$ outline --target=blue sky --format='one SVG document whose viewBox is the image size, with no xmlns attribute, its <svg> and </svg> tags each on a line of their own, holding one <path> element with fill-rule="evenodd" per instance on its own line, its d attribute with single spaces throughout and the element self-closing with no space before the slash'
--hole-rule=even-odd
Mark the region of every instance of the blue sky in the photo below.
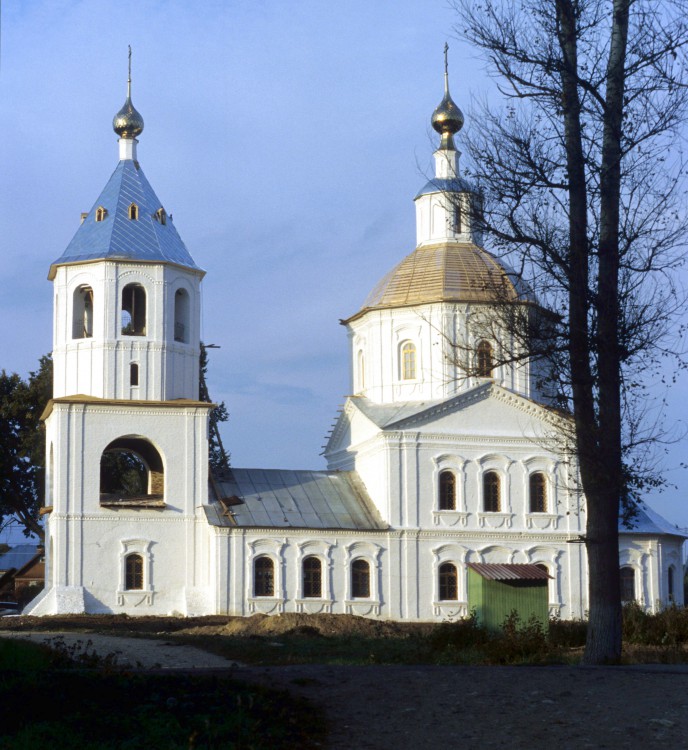
<svg viewBox="0 0 688 750">
<path fill-rule="evenodd" d="M 2 5 L 0 72 L 0 234 L 2 238 L 0 367 L 26 374 L 51 347 L 51 291 L 46 272 L 78 228 L 80 212 L 89 210 L 117 163 L 117 139 L 110 122 L 126 96 L 127 44 L 133 47 L 133 102 L 146 121 L 138 152 L 141 165 L 197 263 L 206 270 L 202 339 L 222 347 L 212 352 L 209 384 L 213 398 L 225 401 L 232 417 L 223 432 L 235 466 L 323 468 L 319 452 L 348 387 L 348 339 L 338 320 L 354 313 L 380 277 L 415 247 L 413 197 L 430 171 L 434 140 L 429 117 L 442 96 L 443 44 L 449 40 L 451 89 L 456 102 L 468 114 L 471 96 L 495 95 L 476 55 L 454 37 L 455 16 L 446 0 L 349 0 L 339 3 L 316 0 L 206 0 L 202 3 L 172 0 L 6 0 Z M 681 461 L 685 442 L 666 459 L 667 477 L 683 487 L 665 492 L 652 504 L 670 520 L 688 526 L 687 479 L 671 469 Z M 671 419 L 686 417 L 685 380 L 672 397 Z"/>
</svg>

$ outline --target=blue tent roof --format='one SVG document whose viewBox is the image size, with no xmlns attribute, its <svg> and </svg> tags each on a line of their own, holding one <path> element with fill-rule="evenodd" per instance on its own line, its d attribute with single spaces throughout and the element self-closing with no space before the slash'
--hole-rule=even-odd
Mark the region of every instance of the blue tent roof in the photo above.
<svg viewBox="0 0 688 750">
<path fill-rule="evenodd" d="M 165 224 L 154 217 L 162 205 L 137 162 L 130 159 L 120 161 L 110 179 L 62 255 L 51 265 L 50 278 L 54 276 L 56 265 L 93 260 L 109 259 L 172 263 L 194 269 L 198 268 L 176 230 L 169 215 L 165 214 Z M 129 219 L 129 207 L 133 202 L 138 206 L 138 220 Z M 102 221 L 96 221 L 96 210 L 102 206 L 107 212 Z"/>
</svg>

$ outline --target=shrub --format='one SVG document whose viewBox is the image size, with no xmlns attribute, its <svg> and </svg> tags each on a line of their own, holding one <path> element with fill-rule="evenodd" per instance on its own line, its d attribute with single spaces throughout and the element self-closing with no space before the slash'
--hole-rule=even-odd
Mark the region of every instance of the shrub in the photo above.
<svg viewBox="0 0 688 750">
<path fill-rule="evenodd" d="M 583 620 L 570 620 L 566 621 L 558 618 L 551 618 L 549 623 L 548 638 L 550 645 L 560 648 L 577 648 L 585 645 L 587 633 L 587 621 Z"/>
<path fill-rule="evenodd" d="M 509 664 L 538 661 L 547 661 L 554 655 L 549 647 L 546 633 L 540 620 L 533 616 L 523 624 L 516 610 L 512 610 L 503 623 L 501 633 L 495 635 L 485 644 L 485 653 L 490 663 L 495 664 Z"/>
<path fill-rule="evenodd" d="M 457 650 L 464 650 L 482 646 L 489 640 L 488 630 L 479 625 L 475 611 L 472 611 L 469 617 L 453 622 L 443 622 L 434 628 L 429 639 L 431 651 L 440 652 L 448 649 Z"/>
<path fill-rule="evenodd" d="M 669 607 L 655 614 L 651 614 L 647 612 L 635 602 L 624 604 L 623 611 L 623 638 L 626 643 L 641 645 L 677 646 L 688 642 L 688 610 L 674 606 Z"/>
</svg>

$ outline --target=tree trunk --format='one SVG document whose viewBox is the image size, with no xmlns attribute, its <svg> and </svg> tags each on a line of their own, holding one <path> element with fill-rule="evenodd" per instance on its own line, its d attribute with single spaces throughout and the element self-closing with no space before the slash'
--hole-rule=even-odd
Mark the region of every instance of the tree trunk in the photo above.
<svg viewBox="0 0 688 750">
<path fill-rule="evenodd" d="M 586 545 L 588 560 L 589 584 L 589 602 L 588 633 L 582 662 L 588 664 L 618 663 L 621 654 L 622 638 L 622 623 L 620 601 L 620 589 L 618 547 L 618 499 L 614 490 L 608 490 L 605 497 L 601 487 L 600 496 L 588 498 L 587 540 Z"/>
<path fill-rule="evenodd" d="M 588 496 L 587 545 L 589 565 L 589 631 L 584 659 L 585 663 L 619 662 L 621 654 L 621 634 L 622 622 L 619 579 L 618 521 L 620 504 L 625 492 L 621 440 L 621 379 L 619 285 L 619 217 L 621 174 L 621 144 L 626 52 L 630 0 L 614 0 L 611 37 L 607 69 L 600 183 L 600 225 L 598 286 L 597 290 L 598 334 L 596 349 L 598 353 L 599 432 L 604 438 L 597 447 L 597 475 L 593 481 L 593 491 L 585 490 Z"/>
</svg>

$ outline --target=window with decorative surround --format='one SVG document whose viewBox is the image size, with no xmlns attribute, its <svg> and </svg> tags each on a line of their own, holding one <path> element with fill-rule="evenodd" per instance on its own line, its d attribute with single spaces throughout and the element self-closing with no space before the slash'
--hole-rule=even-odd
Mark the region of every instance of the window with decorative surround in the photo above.
<svg viewBox="0 0 688 750">
<path fill-rule="evenodd" d="M 366 560 L 358 559 L 353 561 L 351 568 L 351 585 L 352 597 L 357 598 L 369 598 L 371 589 L 370 586 L 370 565 Z"/>
<path fill-rule="evenodd" d="M 417 376 L 416 349 L 415 345 L 411 342 L 407 341 L 402 344 L 400 350 L 400 374 L 402 380 L 415 380 Z"/>
<path fill-rule="evenodd" d="M 620 578 L 621 600 L 623 603 L 635 601 L 636 597 L 635 588 L 635 572 L 633 568 L 629 566 L 625 566 L 620 569 Z"/>
<path fill-rule="evenodd" d="M 544 473 L 537 472 L 530 475 L 529 482 L 529 508 L 531 513 L 547 513 L 547 502 L 546 479 Z"/>
<path fill-rule="evenodd" d="M 495 471 L 487 471 L 483 477 L 483 506 L 484 512 L 500 512 L 501 508 L 501 498 L 500 477 Z"/>
<path fill-rule="evenodd" d="M 492 377 L 493 369 L 493 364 L 492 347 L 488 341 L 481 341 L 478 345 L 476 350 L 477 358 L 477 373 L 479 377 Z"/>
<path fill-rule="evenodd" d="M 453 472 L 446 470 L 440 473 L 439 478 L 439 510 L 456 510 L 456 480 Z"/>
<path fill-rule="evenodd" d="M 317 557 L 309 556 L 304 559 L 302 565 L 302 572 L 303 598 L 322 598 L 322 563 Z"/>
<path fill-rule="evenodd" d="M 274 564 L 273 560 L 269 557 L 265 556 L 260 556 L 255 559 L 254 564 L 254 596 L 261 596 L 270 597 L 274 596 L 274 591 L 275 587 Z"/>
<path fill-rule="evenodd" d="M 144 589 L 144 561 L 140 554 L 134 553 L 126 556 L 125 561 L 125 590 L 130 591 Z"/>
<path fill-rule="evenodd" d="M 456 566 L 452 563 L 444 563 L 438 568 L 439 582 L 439 597 L 440 601 L 454 601 L 458 599 L 458 574 Z"/>
</svg>

